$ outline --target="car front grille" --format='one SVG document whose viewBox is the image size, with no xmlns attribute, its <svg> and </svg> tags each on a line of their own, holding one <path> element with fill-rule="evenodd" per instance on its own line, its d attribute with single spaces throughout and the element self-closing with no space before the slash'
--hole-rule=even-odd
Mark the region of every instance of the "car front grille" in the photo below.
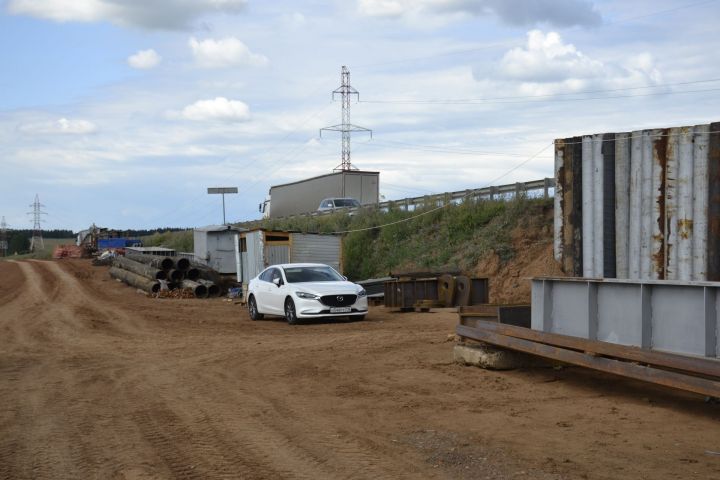
<svg viewBox="0 0 720 480">
<path fill-rule="evenodd" d="M 350 294 L 341 294 L 339 295 L 326 295 L 321 297 L 321 302 L 325 305 L 332 307 L 344 307 L 352 305 L 355 303 L 357 296 Z"/>
</svg>

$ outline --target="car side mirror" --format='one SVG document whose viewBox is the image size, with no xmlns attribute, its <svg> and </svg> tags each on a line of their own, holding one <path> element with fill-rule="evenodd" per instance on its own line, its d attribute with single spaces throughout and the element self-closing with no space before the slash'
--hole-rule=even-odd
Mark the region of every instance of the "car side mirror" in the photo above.
<svg viewBox="0 0 720 480">
<path fill-rule="evenodd" d="M 342 277 L 346 282 L 348 279 L 348 277 L 344 276 Z"/>
<path fill-rule="evenodd" d="M 278 287 L 280 287 L 282 283 L 282 280 L 279 278 L 275 278 L 271 281 Z"/>
</svg>

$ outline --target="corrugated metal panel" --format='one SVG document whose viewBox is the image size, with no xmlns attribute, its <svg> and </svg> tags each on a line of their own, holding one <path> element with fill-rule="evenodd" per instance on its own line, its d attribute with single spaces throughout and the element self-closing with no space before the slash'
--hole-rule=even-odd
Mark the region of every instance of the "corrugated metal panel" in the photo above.
<svg viewBox="0 0 720 480">
<path fill-rule="evenodd" d="M 248 281 L 258 275 L 265 267 L 264 262 L 263 231 L 254 231 L 243 234 L 246 240 L 247 252 L 244 254 L 243 275 L 247 275 Z"/>
<path fill-rule="evenodd" d="M 341 272 L 341 237 L 332 235 L 327 235 L 305 234 L 294 233 L 292 236 L 292 243 L 291 262 L 321 263 L 329 265 Z"/>
<path fill-rule="evenodd" d="M 221 273 L 236 273 L 236 266 L 234 240 L 236 232 L 230 230 L 218 232 L 207 232 L 208 256 L 209 266 L 217 271 Z"/>
<path fill-rule="evenodd" d="M 630 220 L 631 212 L 631 199 L 630 192 L 638 189 L 637 184 L 633 184 L 633 179 L 630 172 L 630 144 L 627 132 L 616 135 L 615 144 L 614 168 L 615 196 L 615 250 L 616 256 L 615 260 L 616 276 L 620 278 L 630 278 L 629 261 L 629 249 L 631 224 Z"/>
<path fill-rule="evenodd" d="M 720 280 L 720 131 L 720 123 L 709 125 L 602 134 L 557 140 L 555 151 L 556 192 L 555 201 L 555 256 L 566 272 L 574 276 L 641 279 L 693 280 Z"/>
<path fill-rule="evenodd" d="M 194 255 L 196 259 L 204 264 L 207 264 L 208 257 L 207 238 L 207 233 L 199 230 L 194 230 L 193 234 L 194 248 Z"/>
<path fill-rule="evenodd" d="M 267 245 L 265 248 L 265 254 L 266 266 L 288 263 L 290 262 L 290 249 L 289 245 Z"/>
</svg>

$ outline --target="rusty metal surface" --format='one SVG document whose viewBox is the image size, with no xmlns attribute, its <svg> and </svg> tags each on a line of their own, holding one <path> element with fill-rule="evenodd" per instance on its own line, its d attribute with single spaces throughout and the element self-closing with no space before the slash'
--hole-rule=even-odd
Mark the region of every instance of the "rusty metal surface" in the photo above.
<svg viewBox="0 0 720 480">
<path fill-rule="evenodd" d="M 455 277 L 450 274 L 442 274 L 438 279 L 438 301 L 447 306 L 450 306 L 454 304 L 456 287 Z"/>
<path fill-rule="evenodd" d="M 459 306 L 459 301 L 475 304 L 486 303 L 489 297 L 489 282 L 487 278 L 469 278 L 461 276 L 455 277 L 451 275 L 443 275 L 434 278 L 406 279 L 394 279 L 384 282 L 384 305 L 388 308 L 404 310 L 413 310 L 417 304 L 431 301 L 446 307 Z M 469 287 L 469 294 L 465 289 L 461 295 L 457 295 L 456 287 L 459 279 L 463 289 Z"/>
<path fill-rule="evenodd" d="M 555 155 L 556 194 L 555 202 L 554 253 L 566 274 L 594 278 L 619 278 L 697 281 L 720 279 L 720 179 L 720 123 L 713 124 L 591 135 L 556 140 Z"/>
<path fill-rule="evenodd" d="M 710 134 L 708 154 L 708 176 L 709 180 L 708 197 L 708 215 L 707 224 L 708 232 L 707 249 L 708 253 L 707 264 L 707 279 L 713 281 L 720 281 L 720 122 L 710 124 Z"/>
<path fill-rule="evenodd" d="M 557 335 L 552 335 L 523 328 L 478 321 L 475 327 L 460 325 L 456 326 L 456 333 L 460 336 L 554 360 L 581 366 L 617 375 L 712 397 L 720 397 L 720 371 L 711 367 L 709 378 L 707 368 L 700 372 L 691 364 L 692 360 L 679 358 L 674 362 L 665 355 L 647 351 L 641 353 L 647 366 L 636 364 L 636 355 L 622 351 L 623 347 L 615 345 L 612 350 L 605 350 L 602 342 L 585 340 L 582 348 L 558 340 Z M 666 370 L 658 366 L 668 367 L 673 370 Z M 532 337 L 527 336 L 522 332 L 528 332 Z M 597 356 L 598 352 L 606 356 Z"/>
<path fill-rule="evenodd" d="M 473 327 L 477 325 L 478 320 L 483 321 L 492 321 L 502 324 L 526 328 L 530 328 L 531 324 L 531 305 L 507 305 L 486 304 L 482 305 L 458 307 L 459 324 Z"/>
<path fill-rule="evenodd" d="M 471 282 L 469 278 L 465 276 L 457 276 L 455 279 L 455 294 L 454 305 L 460 307 L 466 306 L 470 305 L 471 293 Z"/>
</svg>

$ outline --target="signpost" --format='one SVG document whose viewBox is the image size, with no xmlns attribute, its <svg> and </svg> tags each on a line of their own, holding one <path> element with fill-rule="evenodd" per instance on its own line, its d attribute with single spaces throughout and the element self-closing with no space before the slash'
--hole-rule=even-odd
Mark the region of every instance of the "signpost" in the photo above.
<svg viewBox="0 0 720 480">
<path fill-rule="evenodd" d="M 208 194 L 221 194 L 223 201 L 223 225 L 226 225 L 225 208 L 225 194 L 238 194 L 238 187 L 210 187 L 206 190 Z"/>
</svg>

